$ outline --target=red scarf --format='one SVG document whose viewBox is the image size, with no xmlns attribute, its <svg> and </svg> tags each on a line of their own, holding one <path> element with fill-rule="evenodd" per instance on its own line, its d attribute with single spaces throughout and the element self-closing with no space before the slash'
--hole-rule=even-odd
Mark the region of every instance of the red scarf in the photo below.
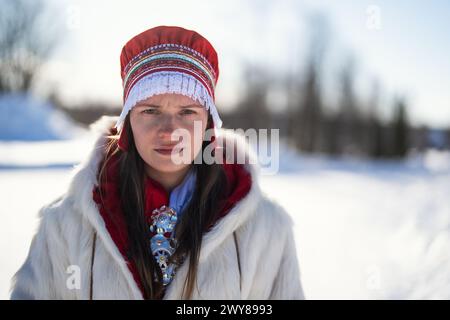
<svg viewBox="0 0 450 320">
<path fill-rule="evenodd" d="M 93 192 L 93 199 L 98 205 L 99 212 L 104 220 L 107 229 L 112 239 L 123 256 L 137 284 L 145 298 L 143 287 L 136 265 L 127 253 L 129 248 L 128 243 L 128 238 L 126 225 L 120 203 L 119 182 L 119 164 L 118 159 L 119 153 L 117 153 L 107 162 L 106 173 L 107 182 L 101 185 L 103 192 L 105 201 L 102 203 L 99 192 L 99 187 L 94 185 Z M 249 173 L 241 164 L 228 164 L 224 163 L 223 166 L 228 182 L 229 187 L 222 201 L 220 212 L 217 219 L 205 231 L 209 231 L 216 221 L 225 216 L 235 204 L 241 200 L 250 190 L 252 181 Z M 154 209 L 159 208 L 163 205 L 169 205 L 169 194 L 160 183 L 146 175 L 145 186 L 145 212 L 148 219 Z"/>
</svg>

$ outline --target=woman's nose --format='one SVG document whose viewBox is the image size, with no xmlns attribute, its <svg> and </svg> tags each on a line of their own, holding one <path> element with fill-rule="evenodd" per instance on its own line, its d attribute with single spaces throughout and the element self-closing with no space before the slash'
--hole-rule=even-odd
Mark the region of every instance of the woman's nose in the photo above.
<svg viewBox="0 0 450 320">
<path fill-rule="evenodd" d="M 173 116 L 169 115 L 165 115 L 161 117 L 160 118 L 160 122 L 158 128 L 159 133 L 162 134 L 170 134 L 174 131 L 175 127 L 175 120 Z"/>
</svg>

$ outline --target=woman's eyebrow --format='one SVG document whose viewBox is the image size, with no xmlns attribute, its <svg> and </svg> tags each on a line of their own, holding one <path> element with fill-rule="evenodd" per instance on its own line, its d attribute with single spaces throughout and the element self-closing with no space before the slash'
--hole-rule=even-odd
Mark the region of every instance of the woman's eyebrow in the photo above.
<svg viewBox="0 0 450 320">
<path fill-rule="evenodd" d="M 152 104 L 146 103 L 140 103 L 135 106 L 137 107 L 149 107 L 160 108 L 160 106 Z"/>
<path fill-rule="evenodd" d="M 199 104 L 192 104 L 190 105 L 180 106 L 180 108 L 201 108 L 203 107 Z"/>
<path fill-rule="evenodd" d="M 161 108 L 161 106 L 153 104 L 147 103 L 140 103 L 135 106 L 137 107 L 146 107 Z M 178 107 L 180 108 L 202 108 L 203 106 L 199 104 L 191 104 L 189 105 L 184 105 Z"/>
</svg>

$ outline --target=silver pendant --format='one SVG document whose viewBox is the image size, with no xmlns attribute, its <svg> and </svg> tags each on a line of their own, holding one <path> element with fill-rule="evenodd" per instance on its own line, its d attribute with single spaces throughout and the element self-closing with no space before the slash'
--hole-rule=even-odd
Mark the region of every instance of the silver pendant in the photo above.
<svg viewBox="0 0 450 320">
<path fill-rule="evenodd" d="M 150 227 L 150 232 L 158 232 L 150 239 L 151 249 L 152 253 L 161 269 L 163 276 L 163 285 L 168 285 L 171 281 L 175 273 L 175 264 L 168 264 L 168 259 L 175 251 L 177 242 L 175 238 L 172 237 L 175 225 L 177 221 L 177 213 L 171 208 L 164 205 L 159 209 L 152 210 L 152 224 Z M 163 234 L 170 233 L 168 238 Z"/>
</svg>

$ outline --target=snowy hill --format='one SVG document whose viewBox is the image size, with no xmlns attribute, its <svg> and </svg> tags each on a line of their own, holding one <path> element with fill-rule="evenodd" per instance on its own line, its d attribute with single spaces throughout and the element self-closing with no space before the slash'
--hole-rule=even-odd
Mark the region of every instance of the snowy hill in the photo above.
<svg viewBox="0 0 450 320">
<path fill-rule="evenodd" d="M 0 141 L 31 141 L 54 140 L 68 139 L 73 138 L 80 134 L 84 131 L 73 123 L 65 114 L 60 111 L 55 109 L 51 104 L 37 99 L 28 94 L 7 94 L 5 95 L 0 95 L 0 130 Z"/>
</svg>

